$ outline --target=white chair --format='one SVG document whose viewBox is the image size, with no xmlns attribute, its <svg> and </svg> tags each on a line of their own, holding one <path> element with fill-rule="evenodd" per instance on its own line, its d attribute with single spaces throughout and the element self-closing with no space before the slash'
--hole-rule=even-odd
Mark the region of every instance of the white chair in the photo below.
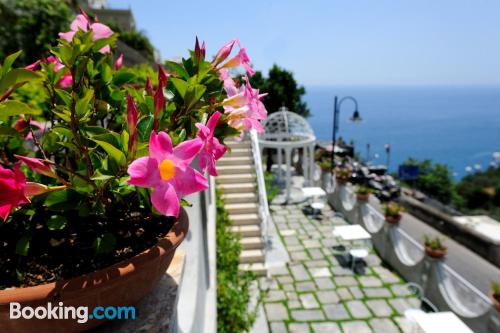
<svg viewBox="0 0 500 333">
<path fill-rule="evenodd" d="M 365 258 L 369 255 L 369 250 L 365 248 L 354 248 L 349 250 L 349 253 L 351 257 L 351 270 L 355 271 L 354 270 L 356 262 Z"/>
<path fill-rule="evenodd" d="M 326 192 L 322 188 L 318 187 L 304 187 L 301 189 L 305 199 L 309 204 L 312 210 L 311 218 L 316 218 L 320 215 L 322 210 L 324 209 L 325 205 Z"/>
</svg>

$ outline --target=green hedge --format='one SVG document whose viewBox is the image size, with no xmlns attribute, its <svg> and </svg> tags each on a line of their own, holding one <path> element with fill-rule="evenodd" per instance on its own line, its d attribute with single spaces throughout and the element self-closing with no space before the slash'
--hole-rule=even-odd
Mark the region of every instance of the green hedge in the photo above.
<svg viewBox="0 0 500 333">
<path fill-rule="evenodd" d="M 255 275 L 250 272 L 238 272 L 239 255 L 242 249 L 239 241 L 240 237 L 237 234 L 231 233 L 230 229 L 232 222 L 229 218 L 228 214 L 224 207 L 224 203 L 219 193 L 217 193 L 217 216 L 216 239 L 217 293 L 217 331 L 220 333 L 231 333 L 246 332 L 251 328 L 255 318 L 255 313 L 247 310 L 250 299 L 250 288 L 251 282 L 255 279 Z"/>
</svg>

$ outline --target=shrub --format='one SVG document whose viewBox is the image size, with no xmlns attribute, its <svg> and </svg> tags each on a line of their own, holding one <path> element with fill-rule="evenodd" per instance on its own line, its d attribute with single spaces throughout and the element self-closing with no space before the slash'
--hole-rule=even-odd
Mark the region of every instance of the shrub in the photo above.
<svg viewBox="0 0 500 333">
<path fill-rule="evenodd" d="M 252 282 L 255 278 L 254 274 L 250 272 L 242 272 L 238 271 L 239 257 L 242 249 L 239 241 L 240 237 L 236 234 L 230 231 L 232 223 L 227 212 L 224 207 L 224 203 L 218 192 L 217 200 L 216 251 L 217 279 L 217 331 L 221 333 L 234 333 L 247 332 L 251 327 L 255 319 L 255 313 L 250 311 L 248 307 L 250 300 L 250 287 Z"/>
<path fill-rule="evenodd" d="M 432 237 L 429 235 L 425 235 L 424 238 L 424 246 L 433 250 L 439 250 L 446 251 L 447 249 L 447 247 L 443 245 L 443 242 L 441 238 L 436 236 L 437 237 Z"/>
<path fill-rule="evenodd" d="M 404 207 L 393 201 L 385 205 L 384 206 L 384 212 L 385 216 L 393 217 L 396 218 L 400 216 L 405 210 Z"/>
<path fill-rule="evenodd" d="M 272 173 L 266 171 L 264 174 L 265 185 L 267 194 L 267 199 L 269 204 L 271 204 L 274 198 L 279 194 L 280 190 L 280 189 L 274 182 L 274 177 Z"/>
</svg>

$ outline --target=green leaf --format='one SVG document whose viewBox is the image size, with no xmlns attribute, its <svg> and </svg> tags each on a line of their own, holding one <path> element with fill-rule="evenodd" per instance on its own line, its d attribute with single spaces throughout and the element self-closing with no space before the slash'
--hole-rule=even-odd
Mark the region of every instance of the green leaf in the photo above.
<svg viewBox="0 0 500 333">
<path fill-rule="evenodd" d="M 66 227 L 68 221 L 67 220 L 65 217 L 58 215 L 52 215 L 47 222 L 47 226 L 49 230 L 60 230 Z"/>
<path fill-rule="evenodd" d="M 71 94 L 66 91 L 62 89 L 55 89 L 56 94 L 57 94 L 62 101 L 63 101 L 66 106 L 70 106 L 71 104 Z"/>
<path fill-rule="evenodd" d="M 11 69 L 12 65 L 17 58 L 21 55 L 22 51 L 22 50 L 19 51 L 10 55 L 6 57 L 3 63 L 2 70 L 0 77 L 2 77 Z"/>
<path fill-rule="evenodd" d="M 19 135 L 19 131 L 18 133 L 14 128 L 4 125 L 0 125 L 0 136 L 15 136 Z"/>
<path fill-rule="evenodd" d="M 167 66 L 181 77 L 187 80 L 190 77 L 186 70 L 185 70 L 183 66 L 178 63 L 171 61 L 167 61 L 166 64 Z"/>
<path fill-rule="evenodd" d="M 96 170 L 91 178 L 93 180 L 101 181 L 105 181 L 111 179 L 116 177 L 113 175 L 109 175 L 103 174 L 100 170 Z"/>
<path fill-rule="evenodd" d="M 0 81 L 0 95 L 7 91 L 11 87 L 19 83 L 39 81 L 43 79 L 43 76 L 39 73 L 24 69 L 13 69 L 6 74 Z"/>
<path fill-rule="evenodd" d="M 30 108 L 29 106 L 21 102 L 13 100 L 8 100 L 1 103 L 0 104 L 0 119 L 5 119 L 11 116 L 16 116 L 24 114 L 39 114 L 40 110 Z"/>
<path fill-rule="evenodd" d="M 45 200 L 44 205 L 50 209 L 55 211 L 66 210 L 74 209 L 78 207 L 78 200 L 80 197 L 76 191 L 69 189 L 64 189 L 66 190 L 57 191 L 49 193 Z"/>
<path fill-rule="evenodd" d="M 90 89 L 86 91 L 85 95 L 81 98 L 77 100 L 75 108 L 76 114 L 79 117 L 83 117 L 86 113 L 88 109 L 90 103 L 94 95 L 94 90 Z"/>
<path fill-rule="evenodd" d="M 104 233 L 101 237 L 97 237 L 94 242 L 93 244 L 96 254 L 109 253 L 113 251 L 115 247 L 116 243 L 116 239 L 112 233 L 106 232 L 108 233 Z"/>
<path fill-rule="evenodd" d="M 176 78 L 170 78 L 170 80 L 183 99 L 184 99 L 186 92 L 188 88 L 188 84 L 186 81 Z"/>
<path fill-rule="evenodd" d="M 153 116 L 149 115 L 141 119 L 138 123 L 137 128 L 138 132 L 139 142 L 145 142 L 149 141 L 149 138 L 151 133 L 154 120 Z"/>
<path fill-rule="evenodd" d="M 106 151 L 106 152 L 111 158 L 113 160 L 120 166 L 125 166 L 126 164 L 126 157 L 124 153 L 120 150 L 111 144 L 107 142 L 93 139 L 90 139 L 93 141 Z"/>
<path fill-rule="evenodd" d="M 31 236 L 24 236 L 18 240 L 16 244 L 16 251 L 15 249 L 16 254 L 23 256 L 27 256 L 30 246 Z"/>
<path fill-rule="evenodd" d="M 113 84 L 117 86 L 121 86 L 126 83 L 134 81 L 137 77 L 135 74 L 127 71 L 120 71 L 116 73 L 113 78 Z"/>
</svg>

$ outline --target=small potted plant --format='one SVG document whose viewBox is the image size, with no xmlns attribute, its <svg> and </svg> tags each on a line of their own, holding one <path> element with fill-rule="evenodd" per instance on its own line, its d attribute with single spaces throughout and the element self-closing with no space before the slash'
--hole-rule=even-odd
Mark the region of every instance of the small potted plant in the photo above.
<svg viewBox="0 0 500 333">
<path fill-rule="evenodd" d="M 249 75 L 254 74 L 243 47 L 236 56 L 228 57 L 239 42 L 235 39 L 224 46 L 212 60 L 205 60 L 205 44 L 196 43 L 189 56 L 180 62 L 167 62 L 167 72 L 160 65 L 156 74 L 151 68 L 122 68 L 122 56 L 113 61 L 112 50 L 117 37 L 109 27 L 91 20 L 83 11 L 71 25 L 71 31 L 61 33 L 49 55 L 24 68 L 12 68 L 20 52 L 7 57 L 1 64 L 0 77 L 0 234 L 0 332 L 81 332 L 101 324 L 105 320 L 91 320 L 81 323 L 74 320 L 9 320 L 9 303 L 20 303 L 22 307 L 64 303 L 94 309 L 98 306 L 134 305 L 155 287 L 171 262 L 177 247 L 187 234 L 189 223 L 187 214 L 182 208 L 186 195 L 205 190 L 208 186 L 207 174 L 217 175 L 215 162 L 225 154 L 224 139 L 250 129 L 263 130 L 260 121 L 267 115 L 258 90 L 251 88 L 247 74 L 238 83 L 229 76 L 229 68 L 243 66 Z M 37 90 L 45 97 L 41 103 L 26 98 L 22 89 Z"/>
<path fill-rule="evenodd" d="M 397 225 L 400 221 L 402 216 L 401 214 L 405 211 L 403 207 L 397 203 L 393 201 L 384 206 L 385 219 L 389 224 L 393 225 Z"/>
<path fill-rule="evenodd" d="M 341 185 L 346 185 L 350 178 L 352 173 L 350 169 L 346 168 L 341 168 L 339 167 L 335 169 L 335 173 L 336 181 Z"/>
<path fill-rule="evenodd" d="M 491 298 L 494 306 L 496 310 L 500 312 L 500 283 L 492 282 L 491 285 L 492 291 Z"/>
<path fill-rule="evenodd" d="M 369 200 L 369 196 L 373 191 L 373 189 L 365 185 L 360 184 L 360 185 L 357 186 L 356 191 L 357 200 L 361 202 L 366 202 Z"/>
<path fill-rule="evenodd" d="M 442 258 L 446 255 L 447 251 L 447 247 L 443 245 L 442 239 L 439 237 L 432 237 L 428 235 L 425 235 L 424 240 L 425 253 L 426 253 L 429 257 L 438 259 Z"/>
</svg>

